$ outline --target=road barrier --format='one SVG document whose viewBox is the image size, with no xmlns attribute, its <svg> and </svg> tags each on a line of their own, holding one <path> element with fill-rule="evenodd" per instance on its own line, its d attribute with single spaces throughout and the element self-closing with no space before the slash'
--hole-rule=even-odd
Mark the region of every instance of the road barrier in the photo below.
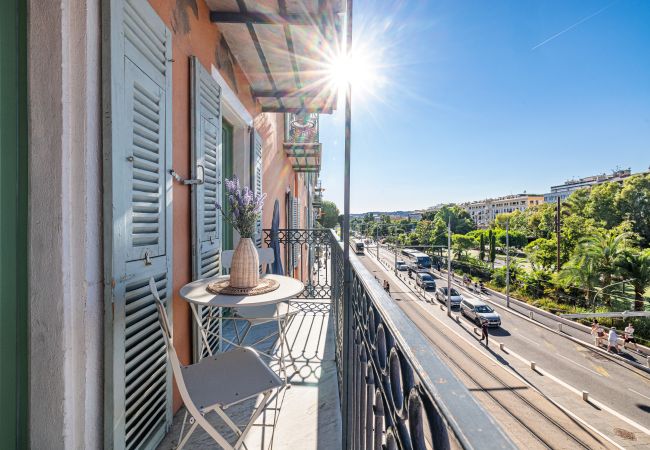
<svg viewBox="0 0 650 450">
<path fill-rule="evenodd" d="M 585 391 L 582 391 L 582 397 L 583 401 L 588 402 L 589 402 L 589 392 Z"/>
</svg>

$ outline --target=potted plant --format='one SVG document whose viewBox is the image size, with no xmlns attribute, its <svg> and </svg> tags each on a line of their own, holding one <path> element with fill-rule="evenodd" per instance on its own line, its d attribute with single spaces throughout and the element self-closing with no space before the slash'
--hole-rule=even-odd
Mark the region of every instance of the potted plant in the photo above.
<svg viewBox="0 0 650 450">
<path fill-rule="evenodd" d="M 230 285 L 237 288 L 253 288 L 259 284 L 259 256 L 253 240 L 255 234 L 257 221 L 261 214 L 264 201 L 266 194 L 259 195 L 253 192 L 247 185 L 240 189 L 239 179 L 235 176 L 225 181 L 226 196 L 228 207 L 224 208 L 218 201 L 216 207 L 221 213 L 225 221 L 231 225 L 240 235 L 240 240 L 234 252 L 231 266 Z"/>
</svg>

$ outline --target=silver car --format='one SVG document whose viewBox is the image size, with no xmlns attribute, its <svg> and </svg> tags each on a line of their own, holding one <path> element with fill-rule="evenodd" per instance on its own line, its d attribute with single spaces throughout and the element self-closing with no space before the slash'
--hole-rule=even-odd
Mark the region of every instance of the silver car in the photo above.
<svg viewBox="0 0 650 450">
<path fill-rule="evenodd" d="M 406 271 L 408 267 L 407 267 L 406 263 L 402 260 L 398 260 L 396 263 L 396 269 L 399 271 Z"/>
<path fill-rule="evenodd" d="M 489 327 L 501 327 L 501 316 L 488 305 L 480 300 L 470 299 L 464 299 L 460 306 L 462 315 L 471 320 L 479 326 L 483 321 L 487 321 Z"/>
<path fill-rule="evenodd" d="M 452 308 L 459 308 L 463 299 L 462 295 L 454 288 L 451 288 L 450 295 L 450 302 Z M 447 286 L 437 288 L 435 295 L 437 300 L 442 303 L 446 303 L 447 299 Z"/>
</svg>

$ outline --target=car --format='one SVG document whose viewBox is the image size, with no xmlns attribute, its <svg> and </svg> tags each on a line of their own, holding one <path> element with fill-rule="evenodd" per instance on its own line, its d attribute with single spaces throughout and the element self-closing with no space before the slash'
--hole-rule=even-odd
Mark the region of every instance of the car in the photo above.
<svg viewBox="0 0 650 450">
<path fill-rule="evenodd" d="M 470 298 L 466 298 L 461 301 L 460 310 L 461 308 L 461 314 L 478 325 L 481 325 L 481 321 L 487 321 L 488 327 L 501 327 L 501 316 L 488 305 L 480 300 Z"/>
<path fill-rule="evenodd" d="M 450 294 L 450 302 L 452 308 L 459 308 L 463 299 L 462 295 L 454 288 L 452 286 Z M 446 303 L 447 299 L 447 286 L 443 287 L 436 288 L 436 293 L 435 295 L 437 300 L 442 303 Z"/>
<path fill-rule="evenodd" d="M 406 271 L 408 267 L 406 263 L 402 260 L 398 260 L 396 263 L 396 269 L 400 271 Z"/>
<path fill-rule="evenodd" d="M 416 275 L 416 284 L 421 287 L 425 290 L 436 290 L 436 285 L 434 277 L 430 273 L 424 272 L 417 272 Z"/>
</svg>

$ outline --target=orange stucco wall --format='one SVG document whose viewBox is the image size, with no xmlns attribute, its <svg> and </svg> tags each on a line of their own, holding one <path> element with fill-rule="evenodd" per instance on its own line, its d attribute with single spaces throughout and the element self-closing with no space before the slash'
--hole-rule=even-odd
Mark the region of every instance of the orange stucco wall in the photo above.
<svg viewBox="0 0 650 450">
<path fill-rule="evenodd" d="M 203 0 L 149 0 L 152 6 L 172 32 L 173 72 L 172 100 L 173 118 L 173 169 L 183 177 L 189 178 L 191 174 L 191 154 L 190 117 L 191 109 L 190 86 L 190 56 L 196 56 L 204 67 L 210 71 L 212 65 L 217 68 L 252 116 L 256 115 L 256 106 L 250 94 L 249 83 L 234 58 L 224 46 L 218 27 L 210 22 L 208 8 Z M 189 186 L 174 182 L 173 195 L 173 316 L 175 344 L 181 363 L 191 363 L 192 347 L 192 320 L 189 307 L 178 295 L 179 289 L 191 280 L 192 273 L 191 250 L 191 191 Z M 281 144 L 282 134 L 282 118 L 280 114 L 259 114 L 255 120 L 255 127 L 263 138 L 265 154 L 276 155 L 282 152 Z M 293 172 L 281 173 L 264 184 L 272 184 L 284 177 L 293 177 Z M 174 388 L 174 411 L 182 405 L 178 391 Z"/>
</svg>

